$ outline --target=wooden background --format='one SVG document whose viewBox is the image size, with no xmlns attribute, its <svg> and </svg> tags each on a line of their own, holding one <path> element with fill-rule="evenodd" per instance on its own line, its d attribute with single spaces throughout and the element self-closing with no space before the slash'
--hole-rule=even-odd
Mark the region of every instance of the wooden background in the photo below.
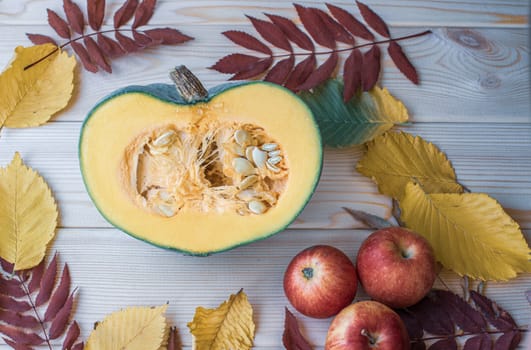
<svg viewBox="0 0 531 350">
<path fill-rule="evenodd" d="M 243 14 L 260 17 L 265 12 L 296 18 L 291 1 L 206 0 L 182 1 L 159 0 L 151 26 L 173 26 L 197 39 L 185 45 L 154 48 L 113 62 L 114 74 L 92 74 L 78 69 L 75 95 L 69 107 L 44 126 L 30 129 L 3 129 L 0 135 L 0 165 L 5 166 L 18 150 L 28 164 L 39 171 L 51 186 L 60 208 L 60 226 L 50 252 L 59 251 L 61 262 L 69 262 L 74 286 L 80 287 L 75 318 L 80 322 L 83 339 L 87 337 L 94 323 L 109 313 L 129 305 L 157 305 L 169 302 L 168 317 L 179 330 L 184 349 L 191 349 L 191 338 L 185 324 L 192 319 L 196 305 L 213 307 L 243 287 L 255 309 L 256 349 L 281 349 L 284 309 L 288 303 L 282 291 L 282 274 L 290 259 L 303 248 L 319 243 L 336 245 L 354 259 L 361 241 L 370 233 L 342 211 L 343 205 L 390 217 L 390 199 L 378 193 L 373 183 L 353 170 L 363 151 L 362 146 L 339 150 L 326 149 L 323 176 L 311 202 L 289 229 L 269 239 L 206 258 L 184 256 L 142 243 L 111 227 L 95 209 L 84 188 L 78 166 L 77 145 L 81 123 L 89 109 L 102 97 L 116 89 L 127 85 L 169 81 L 168 72 L 174 65 L 185 64 L 209 87 L 222 83 L 227 77 L 206 68 L 237 48 L 219 33 L 229 28 L 254 32 Z M 497 199 L 522 227 L 529 241 L 531 237 L 531 140 L 528 1 L 518 0 L 469 0 L 465 2 L 446 0 L 365 0 L 368 4 L 388 22 L 393 36 L 411 34 L 430 28 L 434 34 L 401 43 L 421 74 L 421 86 L 415 86 L 403 78 L 385 55 L 382 83 L 409 108 L 413 124 L 402 129 L 433 142 L 445 152 L 455 167 L 459 181 L 474 192 L 485 192 Z M 46 7 L 61 13 L 62 2 L 57 0 L 0 0 L 0 66 L 7 65 L 17 45 L 30 45 L 24 33 L 52 34 L 46 23 Z M 531 273 L 506 283 L 488 283 L 486 294 L 511 312 L 520 326 L 531 324 L 531 309 L 524 292 L 531 289 Z M 322 349 L 330 320 L 313 320 L 297 314 L 305 335 L 317 349 Z M 443 271 L 436 285 L 459 292 L 462 281 L 454 273 Z M 354 1 L 329 1 L 356 14 Z M 112 13 L 122 4 L 120 0 L 107 0 L 107 13 Z M 324 8 L 322 1 L 300 1 L 304 5 Z M 9 348 L 1 340 L 0 350 Z M 362 292 L 357 299 L 366 299 Z"/>
</svg>

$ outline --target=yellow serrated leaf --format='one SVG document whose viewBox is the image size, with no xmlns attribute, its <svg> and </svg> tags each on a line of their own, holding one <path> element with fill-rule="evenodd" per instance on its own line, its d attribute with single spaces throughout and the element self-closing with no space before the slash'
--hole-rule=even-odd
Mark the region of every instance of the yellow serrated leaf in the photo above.
<svg viewBox="0 0 531 350">
<path fill-rule="evenodd" d="M 420 185 L 409 183 L 406 187 L 404 198 L 400 203 L 402 212 L 401 217 L 407 227 L 421 234 L 430 241 L 435 251 L 436 257 L 444 266 L 460 274 L 483 280 L 506 280 L 516 277 L 517 273 L 531 271 L 530 250 L 518 224 L 507 215 L 499 203 L 494 199 L 485 194 L 477 193 L 451 194 L 428 194 L 423 191 Z"/>
<path fill-rule="evenodd" d="M 399 123 L 404 123 L 409 120 L 409 116 L 408 111 L 403 102 L 394 97 L 386 88 L 381 88 L 376 86 L 368 92 L 372 98 L 377 109 L 379 115 L 386 116 L 391 121 L 396 124 Z"/>
<path fill-rule="evenodd" d="M 57 206 L 49 188 L 41 176 L 32 169 L 26 166 L 17 152 L 8 167 L 0 169 L 0 256 L 14 265 L 14 270 L 22 270 L 31 268 L 39 264 L 44 257 L 47 245 L 54 236 L 58 217 Z"/>
<path fill-rule="evenodd" d="M 75 58 L 60 50 L 51 43 L 28 47 L 19 46 L 15 50 L 15 55 L 10 65 L 0 76 L 0 127 L 20 128 L 41 125 L 50 119 L 52 115 L 65 107 L 72 96 L 74 72 L 73 72 L 76 62 Z M 44 57 L 55 50 L 57 50 L 43 61 L 25 70 L 24 68 Z"/>
<path fill-rule="evenodd" d="M 243 350 L 250 349 L 253 345 L 255 330 L 255 325 L 252 318 L 253 314 L 253 310 L 244 292 L 241 289 L 236 295 L 232 295 L 216 309 L 206 309 L 202 307 L 196 308 L 196 312 L 192 321 L 188 325 L 194 339 L 194 350 L 230 350 L 234 349 Z"/>
<path fill-rule="evenodd" d="M 445 154 L 434 145 L 427 142 L 419 136 L 414 136 L 404 132 L 389 132 L 367 143 L 368 150 L 364 157 L 357 164 L 357 171 L 366 176 L 370 177 L 377 183 L 380 193 L 388 195 L 398 200 L 403 198 L 405 187 L 410 181 L 420 183 L 427 193 L 459 193 L 463 192 L 462 186 L 456 182 L 455 172 Z"/>
<path fill-rule="evenodd" d="M 84 350 L 157 350 L 165 343 L 168 332 L 168 326 L 164 314 L 167 308 L 167 305 L 156 307 L 130 307 L 113 313 L 105 317 L 103 321 L 97 324 L 96 328 L 92 331 L 88 338 Z"/>
</svg>

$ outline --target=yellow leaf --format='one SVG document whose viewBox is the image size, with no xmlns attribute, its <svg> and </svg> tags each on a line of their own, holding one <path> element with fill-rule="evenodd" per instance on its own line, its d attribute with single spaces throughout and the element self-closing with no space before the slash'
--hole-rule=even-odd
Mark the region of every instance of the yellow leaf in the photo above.
<svg viewBox="0 0 531 350">
<path fill-rule="evenodd" d="M 52 115 L 66 106 L 72 95 L 73 86 L 74 68 L 76 64 L 75 58 L 60 50 L 52 44 L 24 47 L 20 46 L 15 49 L 15 56 L 10 65 L 0 76 L 0 125 L 12 128 L 18 128 L 36 126 L 44 123 L 50 119 Z M 57 50 L 43 61 L 25 70 L 23 69 L 54 51 Z"/>
<path fill-rule="evenodd" d="M 518 272 L 531 272 L 530 250 L 522 233 L 517 223 L 508 216 L 497 201 L 485 194 L 468 193 L 460 194 L 428 194 L 423 191 L 420 185 L 409 183 L 406 187 L 404 198 L 400 203 L 402 212 L 401 217 L 407 227 L 426 237 L 431 243 L 434 248 L 437 259 L 446 267 L 460 274 L 483 280 L 505 280 L 516 277 Z"/>
<path fill-rule="evenodd" d="M 232 295 L 216 309 L 206 309 L 202 307 L 198 307 L 192 322 L 187 324 L 194 338 L 194 350 L 230 350 L 234 349 L 243 350 L 249 349 L 253 346 L 253 342 L 255 330 L 255 325 L 252 318 L 253 311 L 245 293 L 241 289 L 236 295 Z"/>
<path fill-rule="evenodd" d="M 17 152 L 8 167 L 0 169 L 0 256 L 14 265 L 15 270 L 29 269 L 39 264 L 44 257 L 47 245 L 54 236 L 57 223 L 58 214 L 56 204 L 49 188 L 41 176 L 23 163 L 20 156 Z"/>
<path fill-rule="evenodd" d="M 403 197 L 405 186 L 411 181 L 420 183 L 427 193 L 460 193 L 464 190 L 456 181 L 455 172 L 447 158 L 437 147 L 418 136 L 415 137 L 407 133 L 390 132 L 378 137 L 367 144 L 368 149 L 366 155 L 357 163 L 357 170 L 364 175 L 370 177 L 377 183 L 380 193 L 388 195 L 398 200 Z"/>
<path fill-rule="evenodd" d="M 97 325 L 88 338 L 84 350 L 157 350 L 165 343 L 168 332 L 168 326 L 164 313 L 167 309 L 167 305 L 156 307 L 130 307 L 113 313 L 105 317 L 105 319 Z"/>
</svg>

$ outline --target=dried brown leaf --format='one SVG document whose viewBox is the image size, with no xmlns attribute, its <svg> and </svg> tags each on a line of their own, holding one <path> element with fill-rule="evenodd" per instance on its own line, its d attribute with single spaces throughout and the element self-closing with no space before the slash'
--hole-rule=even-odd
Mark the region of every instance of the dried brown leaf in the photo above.
<svg viewBox="0 0 531 350">
<path fill-rule="evenodd" d="M 84 31 L 85 20 L 82 12 L 78 5 L 71 0 L 63 0 L 63 8 L 71 28 L 77 33 L 82 35 Z"/>
<path fill-rule="evenodd" d="M 193 38 L 184 34 L 177 30 L 172 28 L 154 28 L 156 29 L 151 29 L 143 31 L 143 33 L 150 37 L 155 42 L 167 45 L 180 44 L 188 41 L 193 40 Z"/>
<path fill-rule="evenodd" d="M 87 5 L 88 21 L 92 29 L 96 31 L 100 30 L 102 25 L 105 13 L 105 0 L 87 0 Z"/>
<path fill-rule="evenodd" d="M 415 68 L 407 57 L 404 53 L 400 45 L 394 41 L 391 41 L 388 47 L 388 52 L 391 58 L 399 70 L 413 83 L 418 85 L 419 81 L 418 74 Z"/>
<path fill-rule="evenodd" d="M 45 340 L 37 334 L 31 333 L 27 333 L 17 328 L 11 326 L 0 324 L 0 333 L 2 333 L 8 337 L 13 341 L 18 344 L 18 343 L 26 345 L 38 345 L 42 344 Z"/>
<path fill-rule="evenodd" d="M 259 62 L 261 58 L 249 55 L 243 54 L 232 54 L 222 58 L 214 65 L 210 68 L 222 73 L 236 74 L 242 71 L 248 70 L 248 69 Z"/>
<path fill-rule="evenodd" d="M 293 55 L 290 55 L 289 57 L 276 63 L 269 71 L 267 75 L 265 76 L 264 80 L 270 82 L 282 85 L 284 84 L 294 66 L 295 60 Z"/>
<path fill-rule="evenodd" d="M 70 38 L 70 30 L 68 25 L 66 21 L 59 16 L 55 11 L 48 9 L 47 10 L 48 18 L 48 22 L 50 26 L 54 29 L 59 36 L 63 38 L 68 39 Z"/>
<path fill-rule="evenodd" d="M 314 54 L 312 54 L 305 59 L 297 64 L 291 73 L 285 85 L 287 88 L 293 91 L 297 91 L 297 87 L 303 83 L 309 76 L 314 70 L 316 63 L 316 58 Z"/>
<path fill-rule="evenodd" d="M 97 41 L 99 46 L 105 55 L 111 58 L 113 58 L 121 56 L 125 54 L 125 50 L 121 47 L 119 43 L 112 39 L 100 33 L 98 33 L 97 37 Z"/>
<path fill-rule="evenodd" d="M 62 273 L 61 281 L 58 286 L 52 294 L 51 298 L 46 310 L 44 317 L 45 322 L 51 321 L 57 314 L 64 305 L 68 297 L 70 292 L 70 288 L 71 280 L 68 266 L 66 263 Z"/>
<path fill-rule="evenodd" d="M 283 344 L 286 350 L 311 350 L 312 348 L 308 342 L 303 336 L 300 331 L 297 321 L 296 317 L 285 307 L 285 315 L 284 330 L 282 338 Z"/>
<path fill-rule="evenodd" d="M 17 300 L 16 298 L 5 295 L 0 294 L 0 309 L 6 310 L 10 310 L 14 312 L 24 312 L 32 309 L 31 305 L 27 302 L 25 301 Z"/>
<path fill-rule="evenodd" d="M 465 343 L 463 347 L 463 350 L 491 350 L 492 348 L 492 343 L 491 339 L 489 335 L 485 333 L 482 333 L 469 338 L 465 341 Z"/>
<path fill-rule="evenodd" d="M 38 306 L 42 305 L 49 300 L 54 286 L 57 273 L 57 254 L 56 254 L 45 270 L 42 278 L 40 284 L 40 288 L 35 301 L 35 305 Z"/>
<path fill-rule="evenodd" d="M 293 42 L 301 48 L 310 51 L 314 51 L 315 48 L 313 43 L 306 33 L 305 33 L 297 27 L 295 23 L 288 19 L 277 15 L 269 14 L 265 14 L 284 34 L 288 39 Z"/>
<path fill-rule="evenodd" d="M 153 15 L 156 4 L 156 0 L 143 0 L 138 6 L 135 12 L 135 18 L 132 27 L 134 29 L 147 24 Z"/>
<path fill-rule="evenodd" d="M 354 45 L 356 42 L 352 35 L 346 30 L 328 14 L 320 9 L 315 8 L 311 8 L 308 10 L 314 11 L 321 19 L 327 28 L 330 30 L 334 37 L 336 42 L 342 42 L 342 43 Z"/>
<path fill-rule="evenodd" d="M 112 69 L 106 60 L 102 51 L 96 42 L 92 37 L 84 37 L 84 43 L 88 53 L 92 62 L 96 64 L 108 73 L 112 73 Z"/>
<path fill-rule="evenodd" d="M 65 330 L 67 325 L 73 308 L 74 296 L 74 292 L 70 294 L 70 295 L 66 302 L 63 306 L 59 311 L 56 316 L 51 323 L 49 331 L 49 339 L 55 339 L 61 336 Z"/>
<path fill-rule="evenodd" d="M 134 40 L 129 37 L 124 35 L 119 32 L 115 32 L 115 37 L 123 49 L 128 53 L 138 51 L 140 48 L 140 46 L 136 44 Z"/>
<path fill-rule="evenodd" d="M 247 16 L 257 31 L 262 37 L 273 45 L 284 50 L 292 52 L 292 48 L 288 40 L 283 33 L 280 28 L 273 23 L 252 17 L 253 16 Z"/>
<path fill-rule="evenodd" d="M 513 330 L 503 334 L 498 338 L 494 344 L 494 350 L 513 350 L 517 348 L 520 342 L 522 337 L 520 332 L 517 330 Z"/>
<path fill-rule="evenodd" d="M 48 36 L 39 34 L 26 33 L 26 35 L 31 42 L 35 45 L 39 45 L 43 44 L 50 43 L 57 46 L 57 45 L 56 41 L 52 38 Z"/>
<path fill-rule="evenodd" d="M 373 34 L 369 31 L 365 25 L 359 21 L 351 14 L 345 10 L 341 8 L 327 3 L 326 5 L 331 13 L 337 21 L 353 35 L 364 39 L 369 41 L 373 41 L 375 39 Z"/>
<path fill-rule="evenodd" d="M 354 49 L 351 53 L 347 59 L 344 64 L 343 77 L 344 82 L 343 97 L 344 102 L 348 102 L 352 97 L 358 93 L 362 86 L 362 73 L 363 55 L 359 49 Z"/>
<path fill-rule="evenodd" d="M 272 53 L 271 49 L 256 38 L 251 35 L 241 31 L 229 30 L 221 33 L 227 37 L 227 38 L 236 44 L 241 46 L 250 50 L 261 52 L 270 56 Z"/>
<path fill-rule="evenodd" d="M 428 349 L 429 350 L 456 350 L 458 349 L 456 340 L 453 338 L 447 338 L 449 339 L 445 339 L 439 340 L 432 344 Z"/>
<path fill-rule="evenodd" d="M 336 49 L 336 42 L 334 38 L 334 34 L 332 32 L 325 24 L 321 18 L 318 13 L 309 8 L 307 8 L 298 4 L 294 4 L 295 8 L 302 23 L 304 27 L 313 39 L 319 44 L 325 47 L 332 49 Z"/>
<path fill-rule="evenodd" d="M 297 90 L 308 90 L 313 88 L 317 86 L 325 81 L 331 77 L 338 63 L 338 54 L 334 51 L 323 64 L 322 64 L 313 72 L 310 75 L 304 82 L 304 83 L 297 87 Z"/>
<path fill-rule="evenodd" d="M 362 83 L 363 87 L 363 91 L 368 91 L 372 89 L 376 84 L 378 80 L 380 73 L 381 68 L 380 63 L 380 59 L 381 55 L 379 47 L 374 44 L 371 49 L 364 53 L 363 58 Z"/>
<path fill-rule="evenodd" d="M 120 27 L 130 20 L 133 16 L 138 5 L 138 0 L 127 0 L 115 13 L 113 17 L 114 27 L 116 29 Z"/>
<path fill-rule="evenodd" d="M 273 57 L 269 57 L 260 60 L 260 61 L 244 70 L 238 72 L 229 79 L 231 80 L 243 80 L 255 77 L 263 73 L 272 65 L 273 61 Z"/>
<path fill-rule="evenodd" d="M 67 350 L 71 349 L 80 334 L 80 329 L 78 324 L 75 320 L 70 326 L 63 341 L 62 350 Z"/>
<path fill-rule="evenodd" d="M 356 1 L 358 7 L 362 16 L 369 26 L 375 30 L 379 34 L 389 39 L 390 34 L 387 26 L 383 19 L 373 11 L 366 5 L 358 1 Z"/>
<path fill-rule="evenodd" d="M 32 293 L 39 289 L 43 274 L 46 267 L 46 262 L 44 258 L 38 265 L 30 270 L 30 275 L 31 275 L 29 284 L 28 285 L 28 289 L 30 293 Z"/>
</svg>

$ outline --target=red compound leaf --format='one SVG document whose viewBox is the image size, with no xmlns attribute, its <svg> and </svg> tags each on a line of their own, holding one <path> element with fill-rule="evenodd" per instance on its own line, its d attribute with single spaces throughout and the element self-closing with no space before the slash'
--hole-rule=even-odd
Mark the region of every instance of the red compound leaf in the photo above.
<svg viewBox="0 0 531 350">
<path fill-rule="evenodd" d="M 380 16 L 379 16 L 366 5 L 358 1 L 355 1 L 358 7 L 362 16 L 369 26 L 374 29 L 377 33 L 389 39 L 390 35 L 387 25 Z"/>
<path fill-rule="evenodd" d="M 105 0 L 87 0 L 87 8 L 88 18 L 89 24 L 93 30 L 98 31 L 101 27 L 104 19 L 105 13 Z"/>
<path fill-rule="evenodd" d="M 403 51 L 400 45 L 394 41 L 391 41 L 388 47 L 388 52 L 391 58 L 399 70 L 413 83 L 417 85 L 419 84 L 419 80 L 417 72 L 415 68 Z"/>
<path fill-rule="evenodd" d="M 70 38 L 70 30 L 67 22 L 58 15 L 55 11 L 48 9 L 47 8 L 48 18 L 48 22 L 49 24 L 61 38 L 65 38 L 66 39 Z"/>
<path fill-rule="evenodd" d="M 259 40 L 253 36 L 242 31 L 238 31 L 230 30 L 231 31 L 226 31 L 222 33 L 224 35 L 230 40 L 236 44 L 241 46 L 250 50 L 257 51 L 268 55 L 272 55 L 272 50 Z"/>
<path fill-rule="evenodd" d="M 138 5 L 138 0 L 127 0 L 115 13 L 113 18 L 114 22 L 114 28 L 119 28 L 129 21 L 133 16 L 134 15 Z"/>
<path fill-rule="evenodd" d="M 63 8 L 70 26 L 75 32 L 82 35 L 84 31 L 85 22 L 83 14 L 81 10 L 78 5 L 71 0 L 63 0 Z"/>
</svg>

